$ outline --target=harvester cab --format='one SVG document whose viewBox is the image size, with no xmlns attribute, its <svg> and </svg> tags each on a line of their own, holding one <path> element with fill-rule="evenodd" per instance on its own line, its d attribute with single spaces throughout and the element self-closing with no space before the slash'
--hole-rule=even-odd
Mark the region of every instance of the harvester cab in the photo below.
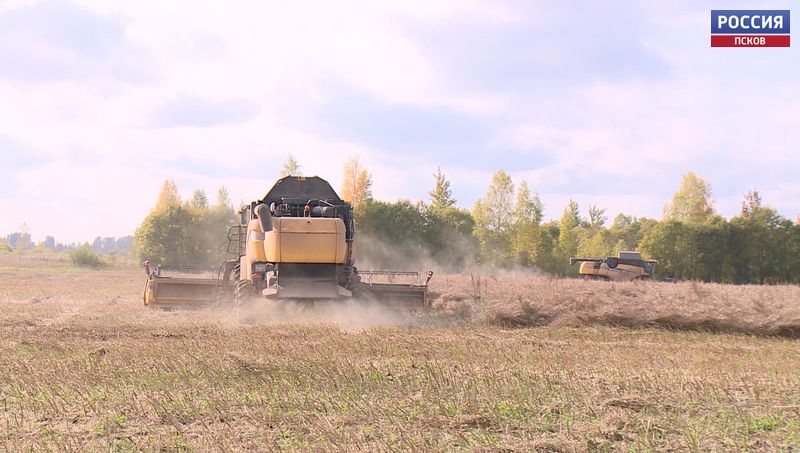
<svg viewBox="0 0 800 453">
<path fill-rule="evenodd" d="M 570 265 L 580 262 L 579 275 L 583 278 L 595 280 L 618 281 L 624 281 L 643 280 L 652 278 L 657 261 L 653 260 L 643 260 L 639 251 L 620 251 L 616 257 L 596 258 L 570 258 Z"/>
<path fill-rule="evenodd" d="M 216 278 L 186 278 L 162 277 L 159 272 L 148 271 L 148 282 L 145 288 L 145 303 L 190 303 L 197 300 L 200 292 L 232 295 L 235 300 L 260 298 L 303 299 L 309 300 L 349 298 L 355 296 L 368 296 L 380 301 L 410 302 L 414 305 L 428 306 L 427 287 L 432 275 L 430 270 L 425 278 L 418 272 L 396 271 L 368 271 L 359 273 L 355 265 L 353 249 L 355 236 L 355 225 L 352 205 L 339 197 L 328 182 L 318 177 L 287 176 L 277 181 L 270 191 L 262 198 L 242 207 L 239 213 L 241 222 L 228 230 L 228 250 L 235 258 L 224 262 L 216 272 Z M 168 298 L 159 295 L 168 294 Z"/>
</svg>

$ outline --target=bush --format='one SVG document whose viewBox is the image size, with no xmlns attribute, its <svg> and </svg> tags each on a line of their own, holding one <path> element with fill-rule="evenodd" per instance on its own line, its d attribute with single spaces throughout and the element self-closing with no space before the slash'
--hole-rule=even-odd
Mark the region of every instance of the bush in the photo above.
<svg viewBox="0 0 800 453">
<path fill-rule="evenodd" d="M 87 245 L 82 245 L 70 253 L 70 259 L 73 265 L 79 267 L 96 268 L 103 267 L 106 265 L 99 256 Z"/>
</svg>

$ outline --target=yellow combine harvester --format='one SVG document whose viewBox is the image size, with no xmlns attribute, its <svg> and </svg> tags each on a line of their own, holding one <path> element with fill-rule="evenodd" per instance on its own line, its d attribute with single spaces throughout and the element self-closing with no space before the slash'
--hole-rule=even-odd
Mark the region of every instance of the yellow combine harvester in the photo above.
<svg viewBox="0 0 800 453">
<path fill-rule="evenodd" d="M 228 234 L 228 251 L 237 257 L 222 263 L 218 268 L 204 270 L 210 274 L 205 277 L 171 276 L 161 275 L 168 270 L 186 273 L 205 269 L 182 267 L 152 266 L 146 262 L 145 269 L 148 276 L 143 297 L 145 305 L 178 306 L 217 301 L 268 298 L 320 300 L 360 297 L 374 298 L 381 301 L 404 302 L 423 307 L 428 305 L 427 286 L 432 276 L 431 270 L 424 276 L 417 272 L 393 271 L 357 271 L 354 260 L 355 225 L 352 206 L 339 197 L 328 182 L 318 177 L 302 177 L 288 176 L 277 181 L 265 197 L 240 209 L 240 224 L 232 227 Z"/>
<path fill-rule="evenodd" d="M 570 266 L 580 261 L 579 275 L 584 278 L 596 280 L 617 281 L 624 281 L 643 280 L 652 278 L 656 262 L 658 261 L 652 260 L 643 260 L 640 253 L 635 251 L 620 251 L 617 257 L 595 258 L 570 258 Z"/>
</svg>

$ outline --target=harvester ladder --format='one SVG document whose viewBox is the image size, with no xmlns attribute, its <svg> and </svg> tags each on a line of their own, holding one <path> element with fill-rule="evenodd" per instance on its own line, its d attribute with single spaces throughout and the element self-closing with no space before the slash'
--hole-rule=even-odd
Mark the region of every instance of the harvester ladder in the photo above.
<svg viewBox="0 0 800 453">
<path fill-rule="evenodd" d="M 229 228 L 227 236 L 228 242 L 226 250 L 229 254 L 233 254 L 238 257 L 243 255 L 245 251 L 246 243 L 247 225 L 234 225 Z"/>
</svg>

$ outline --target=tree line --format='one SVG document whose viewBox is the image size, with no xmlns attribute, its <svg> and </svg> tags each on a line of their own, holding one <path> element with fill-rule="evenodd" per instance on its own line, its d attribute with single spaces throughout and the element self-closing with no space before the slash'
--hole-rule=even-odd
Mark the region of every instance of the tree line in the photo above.
<svg viewBox="0 0 800 453">
<path fill-rule="evenodd" d="M 71 252 L 81 247 L 85 247 L 99 255 L 129 255 L 133 246 L 134 236 L 110 237 L 97 237 L 90 243 L 81 243 L 75 242 L 67 243 L 57 242 L 53 235 L 48 235 L 41 241 L 37 243 L 33 241 L 27 226 L 24 222 L 19 231 L 8 234 L 5 238 L 0 237 L 0 252 L 24 252 L 28 251 L 33 252 Z"/>
<path fill-rule="evenodd" d="M 476 201 L 471 211 L 456 207 L 448 180 L 438 169 L 427 203 L 404 200 L 388 203 L 367 198 L 357 216 L 359 231 L 379 240 L 382 246 L 389 244 L 410 256 L 423 250 L 430 256 L 456 269 L 472 262 L 502 268 L 528 268 L 560 276 L 577 276 L 577 266 L 569 266 L 569 257 L 611 257 L 623 250 L 640 250 L 646 258 L 657 260 L 656 277 L 741 284 L 750 283 L 800 283 L 800 224 L 779 215 L 776 210 L 764 204 L 757 189 L 744 194 L 740 213 L 728 220 L 714 210 L 710 184 L 691 171 L 684 175 L 678 190 L 664 208 L 662 220 L 619 214 L 608 224 L 606 210 L 595 205 L 588 206 L 584 217 L 577 202 L 569 200 L 559 219 L 543 222 L 544 206 L 538 194 L 530 189 L 524 180 L 516 184 L 504 170 L 497 171 L 483 196 Z"/>
<path fill-rule="evenodd" d="M 374 199 L 372 195 L 372 176 L 355 155 L 344 164 L 340 196 L 354 205 L 358 264 L 365 266 L 413 266 L 432 263 L 449 271 L 463 270 L 475 264 L 499 268 L 534 269 L 545 273 L 563 276 L 577 275 L 577 266 L 569 266 L 570 256 L 599 257 L 613 256 L 621 250 L 640 250 L 645 257 L 658 260 L 656 277 L 735 283 L 767 283 L 800 282 L 800 225 L 777 214 L 774 209 L 764 205 L 756 189 L 745 194 L 740 213 L 731 219 L 724 218 L 714 210 L 710 184 L 692 172 L 686 174 L 673 198 L 664 208 L 662 220 L 619 214 L 609 224 L 605 209 L 594 205 L 587 206 L 584 216 L 577 201 L 569 200 L 558 220 L 544 221 L 544 206 L 538 194 L 523 181 L 517 183 L 503 170 L 496 171 L 486 191 L 469 210 L 456 206 L 450 182 L 440 168 L 433 176 L 433 185 L 426 200 L 389 202 Z M 181 201 L 174 183 L 166 181 L 155 207 L 136 232 L 135 243 L 139 257 L 165 263 L 188 264 L 216 264 L 225 256 L 227 227 L 238 222 L 224 186 L 219 191 L 216 204 L 210 205 L 203 191 L 195 191 L 190 200 Z M 290 153 L 278 176 L 301 175 L 301 166 Z"/>
<path fill-rule="evenodd" d="M 137 254 L 140 259 L 165 264 L 206 266 L 217 265 L 226 258 L 227 234 L 229 226 L 238 222 L 226 188 L 223 186 L 218 189 L 215 205 L 210 203 L 204 191 L 199 189 L 194 191 L 190 199 L 182 202 L 175 181 L 167 180 L 163 184 L 155 206 L 136 231 L 134 237 Z"/>
</svg>

